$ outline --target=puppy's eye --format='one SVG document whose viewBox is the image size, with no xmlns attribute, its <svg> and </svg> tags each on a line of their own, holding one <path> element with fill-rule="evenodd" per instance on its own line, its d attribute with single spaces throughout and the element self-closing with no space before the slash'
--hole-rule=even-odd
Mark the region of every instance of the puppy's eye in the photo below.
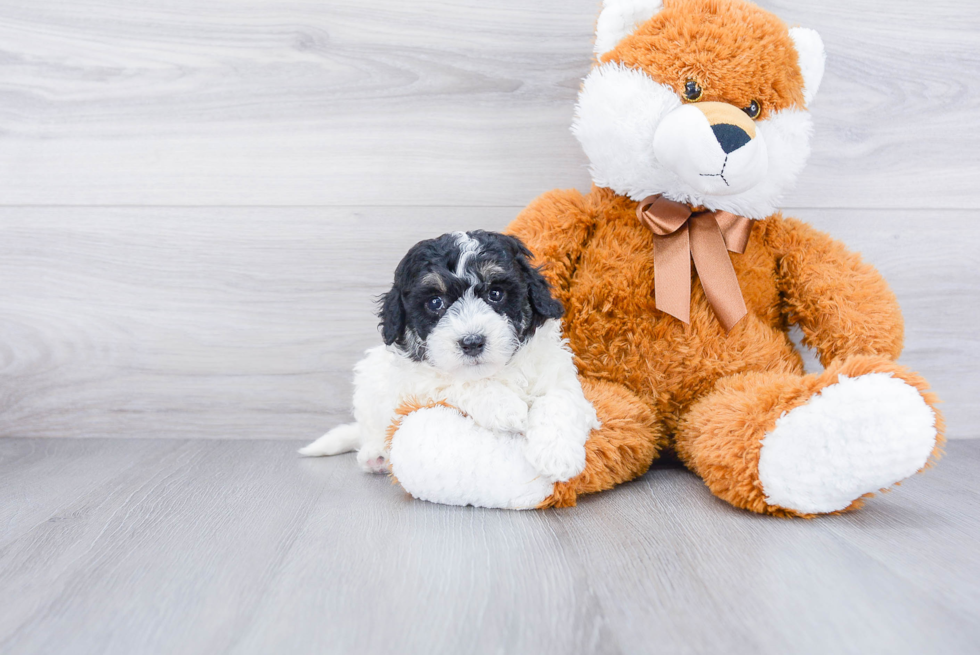
<svg viewBox="0 0 980 655">
<path fill-rule="evenodd" d="M 488 301 L 492 303 L 498 303 L 503 300 L 505 295 L 504 291 L 498 288 L 493 288 L 488 291 L 487 296 Z"/>
<path fill-rule="evenodd" d="M 688 102 L 697 102 L 702 99 L 703 92 L 702 87 L 694 80 L 687 80 L 685 84 L 683 96 Z"/>
<path fill-rule="evenodd" d="M 750 118 L 754 120 L 758 118 L 762 111 L 761 104 L 756 100 L 752 100 L 749 106 L 742 109 Z"/>
<path fill-rule="evenodd" d="M 429 299 L 426 303 L 426 308 L 433 313 L 437 313 L 442 311 L 445 307 L 445 303 L 442 298 L 437 296 Z"/>
</svg>

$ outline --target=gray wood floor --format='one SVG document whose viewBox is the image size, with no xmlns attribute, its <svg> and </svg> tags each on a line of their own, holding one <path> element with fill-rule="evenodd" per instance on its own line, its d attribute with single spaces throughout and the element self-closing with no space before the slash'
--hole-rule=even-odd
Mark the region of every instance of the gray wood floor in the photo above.
<svg viewBox="0 0 980 655">
<path fill-rule="evenodd" d="M 350 456 L 310 460 L 296 457 L 293 443 L 283 441 L 0 439 L 0 652 L 77 654 L 356 653 L 776 653 L 977 653 L 980 643 L 980 493 L 971 482 L 980 463 L 980 441 L 953 442 L 943 463 L 852 514 L 809 521 L 765 518 L 738 511 L 713 498 L 694 476 L 680 469 L 658 469 L 617 490 L 585 499 L 576 509 L 525 513 L 441 506 L 412 500 L 382 477 L 361 474 Z"/>
</svg>

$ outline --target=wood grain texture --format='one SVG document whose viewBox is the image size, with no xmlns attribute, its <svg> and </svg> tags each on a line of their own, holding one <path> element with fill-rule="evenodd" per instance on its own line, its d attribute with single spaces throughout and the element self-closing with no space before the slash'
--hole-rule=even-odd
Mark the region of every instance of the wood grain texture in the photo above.
<svg viewBox="0 0 980 655">
<path fill-rule="evenodd" d="M 0 653 L 118 654 L 379 653 L 733 653 L 975 653 L 980 634 L 980 518 L 976 493 L 963 479 L 980 464 L 980 442 L 953 442 L 944 465 L 919 476 L 853 514 L 810 521 L 776 519 L 743 513 L 713 498 L 693 475 L 678 469 L 655 469 L 639 480 L 565 510 L 513 512 L 439 506 L 412 500 L 382 477 L 358 473 L 351 456 L 313 460 L 297 459 L 293 443 L 156 440 L 38 440 L 0 439 Z"/>
<path fill-rule="evenodd" d="M 117 0 L 0 1 L 0 202 L 6 204 L 83 205 L 522 205 L 549 187 L 588 187 L 585 158 L 568 130 L 579 81 L 588 71 L 597 0 L 462 2 L 363 0 L 353 3 L 313 0 L 175 0 L 128 3 Z M 865 2 L 766 0 L 761 3 L 791 23 L 817 28 L 828 46 L 828 71 L 815 104 L 814 157 L 786 205 L 812 207 L 975 208 L 980 200 L 980 133 L 971 128 L 980 109 L 980 13 L 975 4 L 956 0 L 869 0 Z"/>
<path fill-rule="evenodd" d="M 364 349 L 379 343 L 373 299 L 391 282 L 394 267 L 407 249 L 418 240 L 453 230 L 506 224 L 513 210 L 444 208 L 392 210 L 314 209 L 1 209 L 0 229 L 6 236 L 0 244 L 0 359 L 4 383 L 0 396 L 0 435 L 39 436 L 125 435 L 135 437 L 174 435 L 220 438 L 311 438 L 350 407 L 350 371 Z"/>
<path fill-rule="evenodd" d="M 373 299 L 388 288 L 396 262 L 415 241 L 458 229 L 502 229 L 519 208 L 374 208 L 0 208 L 0 380 L 0 436 L 41 437 L 91 436 L 310 439 L 346 418 L 351 396 L 350 371 L 364 349 L 379 344 Z M 976 437 L 980 432 L 980 347 L 975 330 L 980 318 L 980 212 L 810 210 L 788 211 L 837 236 L 878 266 L 895 290 L 905 311 L 908 340 L 902 361 L 925 375 L 943 399 L 951 437 Z"/>
<path fill-rule="evenodd" d="M 567 130 L 579 80 L 587 71 L 596 2 L 420 2 L 220 1 L 49 0 L 27 3 L 0 0 L 0 206 L 0 435 L 249 438 L 310 438 L 343 418 L 350 399 L 350 368 L 363 349 L 377 342 L 370 298 L 383 290 L 400 255 L 416 240 L 454 229 L 503 227 L 528 200 L 551 187 L 588 186 L 584 157 Z M 817 128 L 813 160 L 786 204 L 867 255 L 889 278 L 903 303 L 909 331 L 904 362 L 924 373 L 944 399 L 952 437 L 980 435 L 980 347 L 975 326 L 980 318 L 977 213 L 980 135 L 970 128 L 979 109 L 980 11 L 962 2 L 796 2 L 768 0 L 762 6 L 821 32 L 830 53 L 827 78 L 814 106 Z M 173 209 L 146 205 L 220 205 Z M 134 205 L 113 208 L 56 205 Z"/>
</svg>

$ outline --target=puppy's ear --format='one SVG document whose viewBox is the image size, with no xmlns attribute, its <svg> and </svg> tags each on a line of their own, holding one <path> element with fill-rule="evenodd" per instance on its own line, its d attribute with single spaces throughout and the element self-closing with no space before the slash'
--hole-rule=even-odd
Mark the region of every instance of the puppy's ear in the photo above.
<svg viewBox="0 0 980 655">
<path fill-rule="evenodd" d="M 526 259 L 520 258 L 521 264 L 527 279 L 529 298 L 532 308 L 535 314 L 534 321 L 535 327 L 540 326 L 545 320 L 561 318 L 564 314 L 564 309 L 561 303 L 552 296 L 550 284 L 537 267 L 533 267 Z"/>
<path fill-rule="evenodd" d="M 509 235 L 501 235 L 502 240 L 506 243 L 511 250 L 525 278 L 528 288 L 529 300 L 534 313 L 533 326 L 537 329 L 545 320 L 561 318 L 564 314 L 564 309 L 560 302 L 553 297 L 550 284 L 542 274 L 539 269 L 531 265 L 532 253 L 519 238 Z"/>
<path fill-rule="evenodd" d="M 386 345 L 391 345 L 403 337 L 406 326 L 406 312 L 399 287 L 395 286 L 386 294 L 380 298 L 381 308 L 379 312 L 380 324 L 383 339 Z"/>
</svg>

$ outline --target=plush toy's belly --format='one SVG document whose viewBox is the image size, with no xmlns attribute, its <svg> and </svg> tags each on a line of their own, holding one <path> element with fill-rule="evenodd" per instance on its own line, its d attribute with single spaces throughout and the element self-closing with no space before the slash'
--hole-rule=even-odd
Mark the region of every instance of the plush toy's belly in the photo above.
<svg viewBox="0 0 980 655">
<path fill-rule="evenodd" d="M 764 240 L 764 229 L 755 229 L 745 253 L 731 255 L 749 313 L 727 335 L 708 304 L 693 268 L 691 318 L 690 326 L 656 309 L 652 234 L 632 216 L 612 216 L 598 227 L 574 271 L 566 298 L 566 333 L 584 376 L 620 382 L 657 409 L 669 424 L 692 402 L 711 389 L 720 377 L 743 371 L 764 370 L 802 371 L 802 362 L 789 340 L 779 310 L 779 295 L 776 285 L 775 258 Z"/>
</svg>

